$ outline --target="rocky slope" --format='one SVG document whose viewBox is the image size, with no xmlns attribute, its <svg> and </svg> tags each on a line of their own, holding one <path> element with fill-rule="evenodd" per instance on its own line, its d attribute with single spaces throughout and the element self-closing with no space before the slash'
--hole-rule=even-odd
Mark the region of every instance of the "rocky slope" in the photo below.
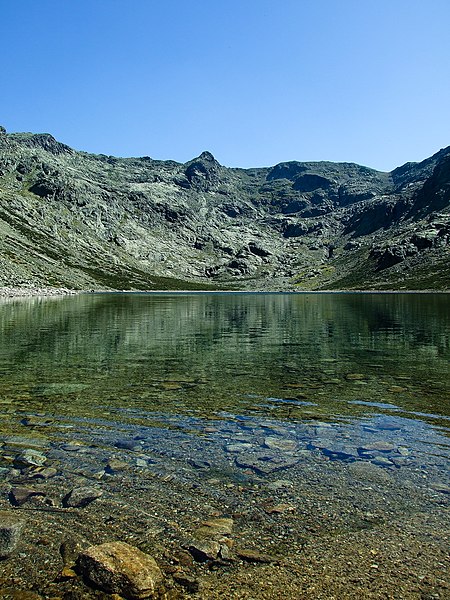
<svg viewBox="0 0 450 600">
<path fill-rule="evenodd" d="M 243 289 L 276 290 L 332 289 L 446 289 L 450 280 L 450 146 L 421 163 L 408 163 L 387 174 L 351 163 L 309 162 L 287 162 L 269 168 L 241 169 L 222 167 L 208 151 L 185 164 L 142 158 L 120 158 L 75 151 L 47 134 L 8 133 L 0 127 L 0 285 L 21 286 L 48 285 L 60 287 L 106 289 Z"/>
</svg>

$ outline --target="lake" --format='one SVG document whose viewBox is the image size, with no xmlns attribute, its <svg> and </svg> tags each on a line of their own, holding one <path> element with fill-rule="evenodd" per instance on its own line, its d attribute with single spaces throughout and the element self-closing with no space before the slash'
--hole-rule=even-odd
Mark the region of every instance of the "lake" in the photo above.
<svg viewBox="0 0 450 600">
<path fill-rule="evenodd" d="M 0 475 L 4 482 L 3 509 L 11 507 L 11 488 L 27 486 L 35 492 L 16 511 L 28 510 L 28 528 L 22 539 L 21 589 L 67 591 L 80 588 L 87 599 L 91 593 L 78 578 L 50 584 L 59 568 L 58 544 L 75 535 L 81 545 L 117 539 L 126 540 L 192 577 L 204 598 L 323 598 L 444 598 L 450 589 L 445 564 L 448 529 L 450 390 L 450 315 L 448 294 L 306 293 L 302 294 L 228 293 L 122 293 L 2 301 L 0 305 L 0 393 L 1 421 Z M 62 498 L 71 490 L 89 486 L 100 495 L 82 507 L 72 507 Z M 233 532 L 212 533 L 198 542 L 205 521 L 226 519 Z M 173 589 L 189 595 L 195 591 L 167 570 Z M 5 582 L 21 580 L 16 562 L 8 560 Z M 83 514 L 83 522 L 75 528 L 68 515 Z M 35 541 L 48 537 L 47 545 Z"/>
</svg>

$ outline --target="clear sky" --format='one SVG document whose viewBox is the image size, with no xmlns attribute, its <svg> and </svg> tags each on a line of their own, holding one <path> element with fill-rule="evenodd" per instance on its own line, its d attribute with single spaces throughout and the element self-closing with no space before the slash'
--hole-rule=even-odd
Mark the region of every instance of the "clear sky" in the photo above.
<svg viewBox="0 0 450 600">
<path fill-rule="evenodd" d="M 450 0 L 0 0 L 0 48 L 1 56 L 0 123 L 9 131 L 48 132 L 76 149 L 120 156 L 147 156 L 184 162 L 209 149 L 223 165 L 244 167 L 272 165 L 285 160 L 327 160 L 355 162 L 387 171 L 405 162 L 422 160 L 450 143 Z"/>
</svg>

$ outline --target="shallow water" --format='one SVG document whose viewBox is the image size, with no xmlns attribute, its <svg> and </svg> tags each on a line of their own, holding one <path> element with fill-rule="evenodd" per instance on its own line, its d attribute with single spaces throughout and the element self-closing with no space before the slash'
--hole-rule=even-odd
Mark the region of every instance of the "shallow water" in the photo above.
<svg viewBox="0 0 450 600">
<path fill-rule="evenodd" d="M 280 513 L 296 510 L 303 519 L 275 537 L 303 547 L 308 531 L 329 531 L 355 531 L 373 526 L 376 521 L 412 514 L 440 514 L 449 496 L 450 360 L 450 322 L 449 295 L 440 294 L 102 294 L 71 297 L 4 301 L 0 306 L 0 477 L 21 481 L 43 465 L 18 464 L 17 457 L 25 448 L 43 454 L 46 464 L 57 468 L 61 489 L 77 476 L 108 488 L 111 499 L 127 495 L 114 484 L 114 478 L 127 483 L 127 489 L 140 489 L 148 476 L 181 486 L 186 503 L 196 501 L 186 490 L 193 490 L 218 503 L 222 512 L 250 513 L 255 502 L 274 504 L 271 493 L 284 500 Z M 263 526 L 247 518 L 249 531 L 263 530 Z M 117 473 L 110 463 L 111 457 L 123 461 Z M 165 486 L 160 494 L 176 493 Z M 270 530 L 264 539 L 274 544 Z M 324 520 L 323 503 L 329 512 Z M 246 516 L 240 525 L 245 532 Z"/>
</svg>

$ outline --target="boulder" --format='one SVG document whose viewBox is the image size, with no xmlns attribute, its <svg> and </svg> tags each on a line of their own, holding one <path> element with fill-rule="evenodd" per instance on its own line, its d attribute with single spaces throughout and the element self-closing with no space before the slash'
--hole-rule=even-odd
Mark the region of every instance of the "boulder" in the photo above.
<svg viewBox="0 0 450 600">
<path fill-rule="evenodd" d="M 163 591 L 163 575 L 161 571 L 153 557 L 124 542 L 117 541 L 90 547 L 79 555 L 77 563 L 81 574 L 88 580 L 101 589 L 112 594 L 118 594 L 129 600 L 154 599 L 160 598 Z"/>
</svg>

